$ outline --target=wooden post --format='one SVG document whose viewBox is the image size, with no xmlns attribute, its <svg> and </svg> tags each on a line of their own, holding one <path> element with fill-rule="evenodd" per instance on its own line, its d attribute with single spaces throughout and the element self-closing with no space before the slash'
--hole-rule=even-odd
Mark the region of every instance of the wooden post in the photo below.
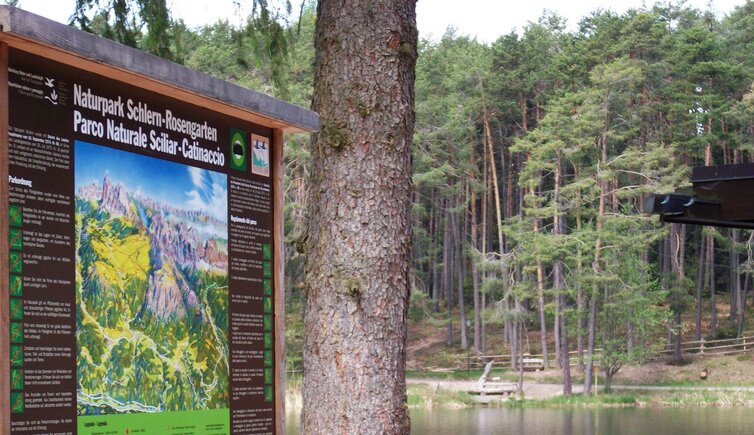
<svg viewBox="0 0 754 435">
<path fill-rule="evenodd" d="M 284 175 L 283 146 L 283 133 L 282 129 L 274 128 L 272 138 L 273 189 L 274 249 L 274 304 L 275 356 L 275 390 L 276 434 L 285 434 L 285 403 L 286 381 L 285 352 L 285 299 L 284 276 L 284 229 L 283 225 L 284 217 L 284 204 L 283 181 Z"/>
<path fill-rule="evenodd" d="M 0 243 L 2 247 L 0 251 L 0 434 L 10 434 L 10 386 L 9 371 L 10 365 L 9 342 L 10 314 L 8 309 L 9 305 L 9 261 L 8 257 L 9 235 L 8 231 L 9 223 L 9 194 L 7 181 L 9 174 L 8 147 L 8 45 L 0 42 L 0 145 L 0 189 Z"/>
<path fill-rule="evenodd" d="M 705 341 L 703 337 L 702 337 L 700 341 L 700 355 L 704 355 Z"/>
<path fill-rule="evenodd" d="M 598 394 L 598 378 L 599 366 L 595 365 L 593 367 L 594 384 L 595 390 L 595 396 L 599 395 Z"/>
</svg>

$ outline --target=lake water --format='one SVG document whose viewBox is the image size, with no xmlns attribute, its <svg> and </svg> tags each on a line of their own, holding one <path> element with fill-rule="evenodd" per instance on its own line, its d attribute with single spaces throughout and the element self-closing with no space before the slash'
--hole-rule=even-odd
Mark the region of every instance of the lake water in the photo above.
<svg viewBox="0 0 754 435">
<path fill-rule="evenodd" d="M 631 408 L 585 409 L 517 409 L 476 408 L 472 409 L 411 409 L 411 434 L 450 435 L 494 434 L 535 435 L 634 435 L 667 435 L 708 434 L 713 435 L 754 434 L 754 410 L 746 408 Z M 291 435 L 299 433 L 299 413 L 289 412 L 286 416 L 287 433 Z"/>
</svg>

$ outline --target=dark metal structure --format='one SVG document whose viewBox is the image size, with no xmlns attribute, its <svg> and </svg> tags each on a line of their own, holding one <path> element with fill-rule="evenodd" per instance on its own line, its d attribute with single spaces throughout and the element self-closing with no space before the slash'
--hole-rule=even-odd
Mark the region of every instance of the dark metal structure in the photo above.
<svg viewBox="0 0 754 435">
<path fill-rule="evenodd" d="M 659 214 L 662 222 L 677 223 L 749 229 L 754 229 L 754 163 L 697 167 L 692 169 L 692 187 L 674 193 L 652 195 L 645 200 L 645 210 L 652 213 Z"/>
</svg>

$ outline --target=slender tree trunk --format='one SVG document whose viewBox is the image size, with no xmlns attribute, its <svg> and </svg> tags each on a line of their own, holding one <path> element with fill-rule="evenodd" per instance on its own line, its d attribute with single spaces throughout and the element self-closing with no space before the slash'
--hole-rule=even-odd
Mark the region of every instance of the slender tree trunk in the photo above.
<svg viewBox="0 0 754 435">
<path fill-rule="evenodd" d="M 432 253 L 433 268 L 432 289 L 432 310 L 434 313 L 438 313 L 440 309 L 439 303 L 441 298 L 442 288 L 442 270 L 439 266 L 440 260 L 437 255 L 440 254 L 439 240 L 440 236 L 440 222 L 441 218 L 440 207 L 438 207 L 437 200 L 433 201 L 434 219 L 433 250 Z"/>
<path fill-rule="evenodd" d="M 706 253 L 707 275 L 710 294 L 710 300 L 711 304 L 710 313 L 710 333 L 713 338 L 717 338 L 717 308 L 715 266 L 714 260 L 715 242 L 713 234 L 705 236 L 706 240 L 705 246 L 706 248 Z M 705 147 L 705 166 L 709 166 L 713 164 L 712 142 L 708 142 Z M 707 132 L 711 132 L 711 118 L 707 125 Z"/>
<path fill-rule="evenodd" d="M 553 267 L 553 286 L 556 294 L 557 302 L 558 315 L 556 319 L 557 329 L 556 334 L 559 338 L 558 343 L 560 351 L 558 360 L 562 369 L 563 379 L 563 394 L 568 395 L 572 394 L 572 382 L 571 378 L 569 353 L 568 336 L 566 325 L 566 306 L 565 283 L 563 267 L 563 263 L 560 258 L 556 258 Z M 560 213 L 560 188 L 562 177 L 562 168 L 560 156 L 558 156 L 555 172 L 554 183 L 554 202 L 556 207 L 556 211 L 553 221 L 553 234 L 555 238 L 565 235 L 565 222 L 564 218 Z"/>
<path fill-rule="evenodd" d="M 584 386 L 583 391 L 585 395 L 591 395 L 592 391 L 592 380 L 594 365 L 595 339 L 596 331 L 597 297 L 597 290 L 595 289 L 592 293 L 589 303 L 588 331 L 586 364 L 584 372 Z"/>
<path fill-rule="evenodd" d="M 695 332 L 694 339 L 697 341 L 701 340 L 702 334 L 702 292 L 704 284 L 704 266 L 706 257 L 705 248 L 705 243 L 706 239 L 702 233 L 700 240 L 700 248 L 696 284 L 696 301 L 695 324 Z"/>
<path fill-rule="evenodd" d="M 541 262 L 538 258 L 536 261 L 537 273 L 537 287 L 538 309 L 540 328 L 541 343 L 543 356 L 544 368 L 549 369 L 549 358 L 547 342 L 547 333 L 545 312 L 544 289 L 544 269 Z"/>
<path fill-rule="evenodd" d="M 518 377 L 517 390 L 520 398 L 523 394 L 524 364 L 523 365 L 524 345 L 524 331 L 525 325 L 522 316 L 522 309 L 520 301 L 516 300 L 515 305 L 516 315 L 516 319 L 514 323 L 516 326 L 517 335 L 516 339 L 516 343 L 518 343 L 517 349 L 518 367 Z"/>
<path fill-rule="evenodd" d="M 706 256 L 707 254 L 707 268 L 708 274 L 711 306 L 710 311 L 710 332 L 712 337 L 716 338 L 718 334 L 717 307 L 716 276 L 715 272 L 714 251 L 714 239 L 712 235 L 707 235 L 708 240 L 706 245 L 707 249 Z"/>
<path fill-rule="evenodd" d="M 503 219 L 502 214 L 500 192 L 496 167 L 494 156 L 494 152 L 489 123 L 489 115 L 486 106 L 484 88 L 483 84 L 480 82 L 483 105 L 483 124 L 485 139 L 487 143 L 489 155 L 490 171 L 492 178 L 495 197 L 495 207 L 497 223 L 497 233 L 500 252 L 503 254 L 504 245 L 503 228 Z"/>
<path fill-rule="evenodd" d="M 537 296 L 541 346 L 542 350 L 544 367 L 548 369 L 550 368 L 548 347 L 547 342 L 547 329 L 545 309 L 544 281 L 545 277 L 544 267 L 539 254 L 536 254 L 535 265 L 536 263 L 536 274 Z M 541 222 L 538 218 L 534 217 L 532 221 L 532 232 L 537 235 L 540 231 L 540 226 Z M 533 197 L 537 193 L 534 187 L 530 187 L 529 194 Z"/>
<path fill-rule="evenodd" d="M 487 163 L 487 153 L 483 143 L 483 147 L 482 151 L 483 159 L 483 184 L 485 189 L 482 200 L 481 209 L 482 222 L 481 249 L 481 256 L 486 262 L 487 256 L 487 246 L 488 240 L 487 231 L 489 219 L 488 218 L 489 203 L 491 198 L 490 193 L 489 167 Z M 480 314 L 481 346 L 481 351 L 484 356 L 487 352 L 486 341 L 486 327 L 483 316 Z M 483 314 L 486 309 L 486 294 L 482 294 L 481 297 L 482 304 L 481 308 Z M 487 278 L 487 271 L 483 275 Z"/>
<path fill-rule="evenodd" d="M 454 252 L 456 267 L 457 293 L 457 302 L 459 309 L 461 346 L 464 350 L 468 348 L 468 331 L 466 325 L 466 319 L 464 291 L 464 274 L 462 270 L 462 256 L 463 250 L 462 235 L 460 229 L 460 219 L 457 212 L 453 212 L 454 230 L 454 236 L 456 248 Z"/>
<path fill-rule="evenodd" d="M 598 281 L 603 271 L 602 266 L 602 259 L 601 252 L 603 240 L 603 233 L 607 196 L 607 182 L 598 171 L 596 175 L 599 189 L 599 199 L 596 220 L 596 235 L 594 253 L 594 258 L 592 264 L 594 279 L 590 301 L 590 307 L 588 331 L 589 336 L 588 341 L 588 354 L 585 375 L 584 394 L 587 395 L 591 394 L 591 380 L 594 363 L 594 355 L 596 328 L 596 318 L 599 289 L 599 285 Z M 607 165 L 607 119 L 605 119 L 605 125 L 602 132 L 599 144 L 601 153 L 600 161 L 602 165 Z"/>
<path fill-rule="evenodd" d="M 741 338 L 743 335 L 744 320 L 745 310 L 746 301 L 748 296 L 748 291 L 750 287 L 751 283 L 751 274 L 747 273 L 745 277 L 744 286 L 742 292 L 743 293 L 740 305 L 739 306 L 739 312 L 737 330 L 737 338 Z"/>
<path fill-rule="evenodd" d="M 406 403 L 405 361 L 406 357 L 406 320 L 409 292 L 412 178 L 411 151 L 414 123 L 414 86 L 417 43 L 415 0 L 353 0 L 346 2 L 322 0 L 317 3 L 314 80 L 312 108 L 320 114 L 321 130 L 312 137 L 308 199 L 308 222 L 305 242 L 306 264 L 306 310 L 304 318 L 304 369 L 301 432 L 308 434 L 409 434 L 410 426 Z"/>
<path fill-rule="evenodd" d="M 483 82 L 480 80 L 480 90 L 482 102 L 482 116 L 484 136 L 488 151 L 488 162 L 490 165 L 490 173 L 493 185 L 497 230 L 497 236 L 500 255 L 500 261 L 503 262 L 502 273 L 502 278 L 504 285 L 503 305 L 506 311 L 510 309 L 510 287 L 508 284 L 508 267 L 504 258 L 504 253 L 503 222 L 499 184 L 494 155 L 494 151 L 489 122 L 489 115 L 486 104 L 486 96 Z M 504 329 L 503 336 L 506 337 L 511 333 L 511 325 L 507 315 L 504 324 Z"/>
<path fill-rule="evenodd" d="M 670 251 L 671 269 L 674 274 L 675 281 L 672 292 L 671 300 L 671 306 L 673 309 L 673 324 L 672 329 L 674 362 L 679 365 L 682 361 L 681 341 L 682 325 L 681 320 L 682 308 L 681 308 L 683 293 L 683 285 L 685 278 L 682 257 L 683 254 L 681 245 L 683 236 L 682 224 L 672 223 L 670 231 Z"/>
<path fill-rule="evenodd" d="M 558 296 L 554 294 L 553 298 L 554 302 L 554 314 L 553 329 L 554 337 L 555 359 L 558 368 L 562 368 L 561 361 L 561 345 L 560 338 L 561 340 L 560 322 L 561 318 L 560 313 L 560 304 Z"/>
<path fill-rule="evenodd" d="M 586 302 L 582 286 L 583 272 L 583 257 L 581 244 L 577 245 L 577 268 L 578 278 L 576 281 L 577 303 L 577 342 L 578 364 L 578 368 L 583 371 L 584 369 L 584 350 L 583 335 L 585 328 L 585 315 L 586 311 L 585 306 Z M 576 215 L 576 230 L 580 233 L 582 226 L 582 219 L 580 211 L 580 194 L 577 194 Z M 575 178 L 579 179 L 579 171 L 575 169 Z"/>
<path fill-rule="evenodd" d="M 474 329 L 473 344 L 473 350 L 476 355 L 480 352 L 481 344 L 481 305 L 479 276 L 477 264 L 478 240 L 477 215 L 476 174 L 477 174 L 476 159 L 473 144 L 471 147 L 471 168 L 472 166 L 471 179 L 473 184 L 470 195 L 470 219 L 471 223 L 470 234 L 472 255 L 471 256 L 471 269 L 474 315 L 473 325 Z"/>
<path fill-rule="evenodd" d="M 451 233 L 450 201 L 447 198 L 445 201 L 445 217 L 443 243 L 443 288 L 445 297 L 447 317 L 446 334 L 446 346 L 452 346 L 453 342 L 452 312 L 453 304 L 452 280 Z"/>
<path fill-rule="evenodd" d="M 729 319 L 733 325 L 735 323 L 740 299 L 741 291 L 738 269 L 738 254 L 736 248 L 739 241 L 739 229 L 730 229 L 730 236 L 729 263 L 729 284 L 730 304 Z"/>
</svg>

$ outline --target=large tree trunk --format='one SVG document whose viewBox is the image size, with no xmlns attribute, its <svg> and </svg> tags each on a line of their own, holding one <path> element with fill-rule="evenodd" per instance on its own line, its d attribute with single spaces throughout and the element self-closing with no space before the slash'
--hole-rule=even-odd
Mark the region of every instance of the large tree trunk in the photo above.
<svg viewBox="0 0 754 435">
<path fill-rule="evenodd" d="M 409 290 L 411 182 L 411 146 L 414 123 L 413 103 L 417 39 L 415 0 L 353 0 L 346 2 L 319 0 L 317 7 L 313 107 L 321 116 L 321 129 L 312 139 L 306 251 L 306 289 L 302 434 L 409 434 L 405 379 L 406 323 Z"/>
</svg>

